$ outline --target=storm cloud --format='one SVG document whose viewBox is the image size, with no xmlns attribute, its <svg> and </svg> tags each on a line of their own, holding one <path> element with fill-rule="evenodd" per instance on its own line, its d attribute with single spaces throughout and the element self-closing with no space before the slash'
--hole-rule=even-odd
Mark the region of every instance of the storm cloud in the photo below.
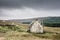
<svg viewBox="0 0 60 40">
<path fill-rule="evenodd" d="M 6 7 L 11 8 L 9 7 L 14 8 L 21 8 L 25 6 L 26 7 L 37 8 L 35 9 L 39 8 L 38 9 L 40 8 L 45 9 L 60 9 L 60 0 L 0 0 L 0 7 Z"/>
<path fill-rule="evenodd" d="M 19 18 L 32 17 L 39 17 L 42 16 L 40 17 L 51 16 L 60 16 L 60 0 L 0 0 L 0 17 L 8 17 L 15 18 Z M 46 14 L 47 14 L 47 15 L 46 16 Z"/>
</svg>

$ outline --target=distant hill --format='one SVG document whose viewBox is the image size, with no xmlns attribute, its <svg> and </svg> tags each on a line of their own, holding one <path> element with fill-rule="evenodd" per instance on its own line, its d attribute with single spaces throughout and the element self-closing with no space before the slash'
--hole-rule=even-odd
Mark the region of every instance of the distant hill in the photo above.
<svg viewBox="0 0 60 40">
<path fill-rule="evenodd" d="M 19 22 L 17 23 L 24 22 L 31 22 L 36 19 L 40 19 L 38 20 L 42 21 L 46 22 L 44 21 L 48 22 L 52 22 L 50 23 L 55 22 L 60 22 L 60 17 L 37 17 L 39 18 L 35 18 L 25 19 L 17 19 L 5 20 L 6 22 Z M 0 22 L 4 21 L 4 20 L 0 20 Z"/>
<path fill-rule="evenodd" d="M 51 26 L 56 27 L 54 26 L 59 27 L 60 27 L 60 17 L 46 17 L 48 18 L 43 20 L 45 21 L 42 23 L 46 26 Z"/>
<path fill-rule="evenodd" d="M 47 22 L 60 22 L 60 17 L 37 17 L 39 18 L 35 18 L 25 19 L 14 19 L 8 20 L 6 21 L 15 22 L 30 22 L 36 19 L 39 19 L 40 21 L 44 21 L 43 20 Z"/>
<path fill-rule="evenodd" d="M 54 23 L 58 22 L 59 24 L 60 22 L 60 17 L 49 17 L 43 21 Z"/>
<path fill-rule="evenodd" d="M 25 19 L 17 19 L 5 20 L 5 22 L 11 22 L 22 23 L 27 23 L 27 24 L 31 22 L 36 19 L 38 19 L 42 22 L 43 22 L 44 25 L 50 25 L 51 27 L 52 24 L 56 26 L 58 24 L 59 27 L 60 25 L 60 17 L 38 17 L 36 18 Z M 1 22 L 3 21 L 1 20 L 0 20 Z"/>
</svg>

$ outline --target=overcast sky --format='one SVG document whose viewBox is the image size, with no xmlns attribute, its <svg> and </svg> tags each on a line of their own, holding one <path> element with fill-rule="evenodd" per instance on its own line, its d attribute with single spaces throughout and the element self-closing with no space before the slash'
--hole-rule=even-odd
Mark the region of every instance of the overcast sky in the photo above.
<svg viewBox="0 0 60 40">
<path fill-rule="evenodd" d="M 2 18 L 6 19 L 6 18 L 10 19 L 13 18 L 11 19 L 16 18 L 19 19 L 17 18 L 21 19 L 28 18 L 37 17 L 41 17 L 54 16 L 60 16 L 60 0 L 0 0 L 0 18 Z"/>
</svg>

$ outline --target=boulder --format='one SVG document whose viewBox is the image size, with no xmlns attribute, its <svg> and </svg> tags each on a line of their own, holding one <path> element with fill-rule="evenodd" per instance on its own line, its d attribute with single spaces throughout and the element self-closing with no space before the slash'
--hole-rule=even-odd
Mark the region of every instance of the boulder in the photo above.
<svg viewBox="0 0 60 40">
<path fill-rule="evenodd" d="M 33 33 L 43 33 L 43 26 L 41 24 L 37 19 L 36 21 L 32 22 L 29 27 L 29 31 Z"/>
</svg>

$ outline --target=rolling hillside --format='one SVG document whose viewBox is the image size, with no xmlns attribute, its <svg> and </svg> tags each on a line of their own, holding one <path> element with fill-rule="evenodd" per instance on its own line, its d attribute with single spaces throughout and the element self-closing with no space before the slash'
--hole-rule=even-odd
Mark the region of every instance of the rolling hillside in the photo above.
<svg viewBox="0 0 60 40">
<path fill-rule="evenodd" d="M 38 19 L 42 22 L 44 22 L 42 23 L 46 26 L 56 25 L 54 26 L 60 26 L 60 17 L 37 17 L 39 18 L 35 18 L 25 19 L 17 19 L 5 20 L 5 22 L 9 22 L 10 23 L 14 22 L 19 23 L 27 23 L 28 24 L 32 22 L 33 20 Z M 4 20 L 0 20 L 0 24 L 2 22 L 4 22 Z"/>
</svg>

